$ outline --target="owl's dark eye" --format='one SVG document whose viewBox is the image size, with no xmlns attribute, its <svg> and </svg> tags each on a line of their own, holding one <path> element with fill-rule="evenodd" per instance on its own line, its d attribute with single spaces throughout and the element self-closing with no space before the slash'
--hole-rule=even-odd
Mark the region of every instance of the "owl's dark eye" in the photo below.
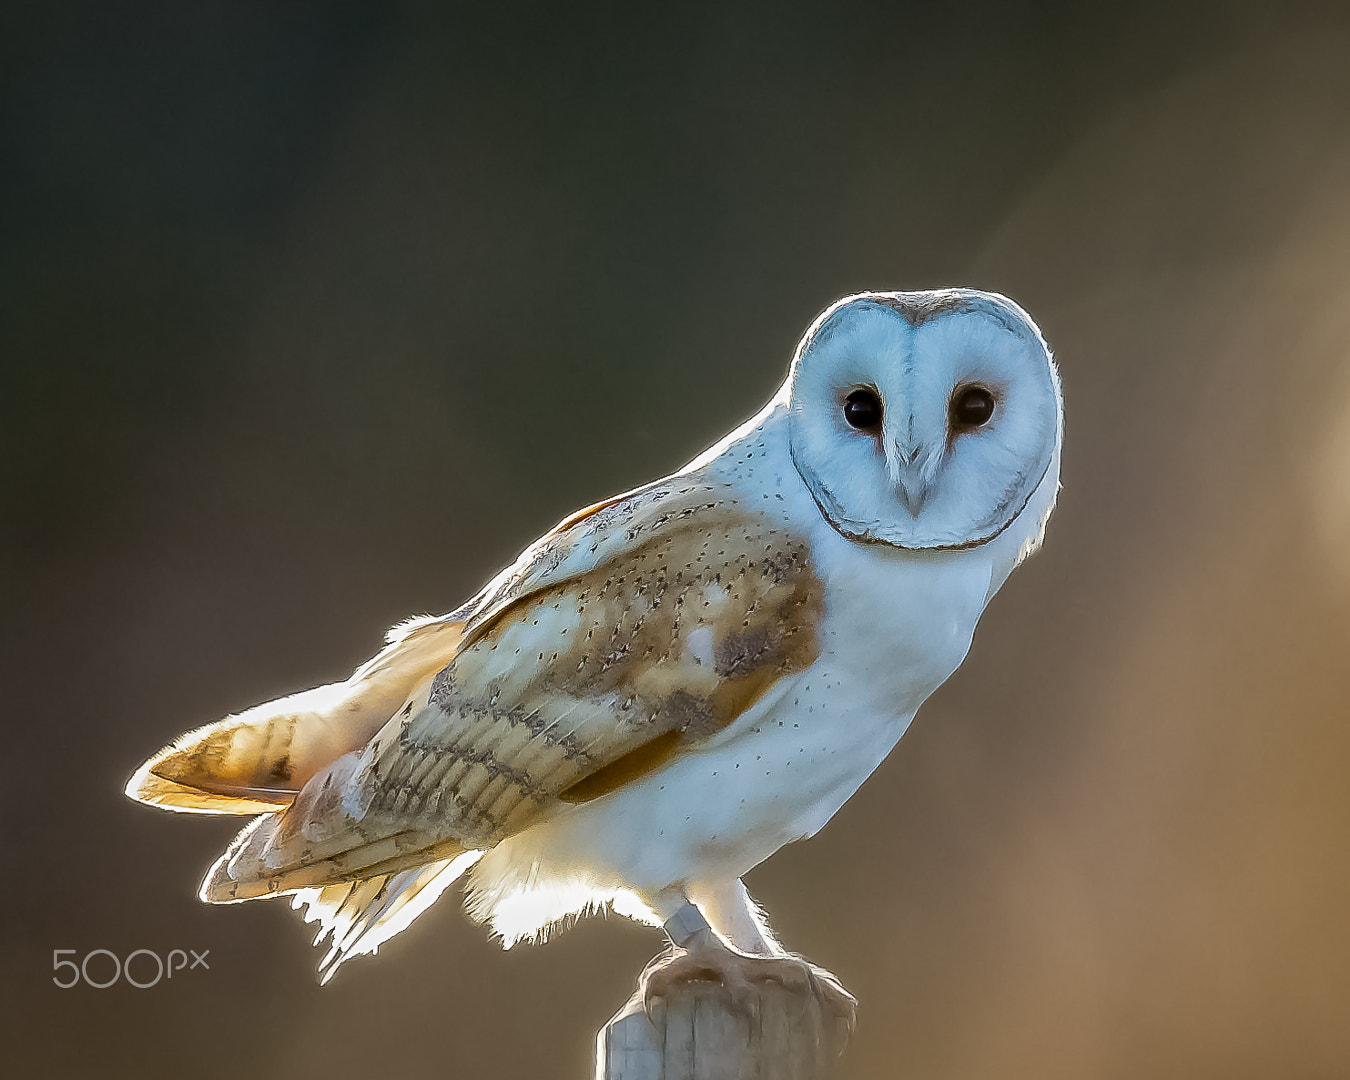
<svg viewBox="0 0 1350 1080">
<path fill-rule="evenodd" d="M 992 417 L 995 405 L 994 395 L 984 387 L 970 386 L 959 392 L 953 399 L 951 406 L 951 415 L 954 426 L 970 428 L 982 426 Z"/>
<path fill-rule="evenodd" d="M 849 394 L 843 406 L 844 418 L 850 426 L 862 430 L 874 429 L 880 425 L 883 413 L 883 406 L 876 392 L 870 389 L 858 389 Z"/>
</svg>

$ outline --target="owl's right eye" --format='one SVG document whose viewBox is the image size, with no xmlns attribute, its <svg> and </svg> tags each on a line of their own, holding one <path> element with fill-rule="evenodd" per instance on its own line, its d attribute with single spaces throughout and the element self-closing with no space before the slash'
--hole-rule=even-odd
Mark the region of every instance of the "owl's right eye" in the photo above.
<svg viewBox="0 0 1350 1080">
<path fill-rule="evenodd" d="M 876 392 L 870 389 L 858 389 L 849 394 L 843 406 L 844 418 L 849 425 L 860 430 L 869 430 L 880 426 L 883 413 L 883 406 Z"/>
</svg>

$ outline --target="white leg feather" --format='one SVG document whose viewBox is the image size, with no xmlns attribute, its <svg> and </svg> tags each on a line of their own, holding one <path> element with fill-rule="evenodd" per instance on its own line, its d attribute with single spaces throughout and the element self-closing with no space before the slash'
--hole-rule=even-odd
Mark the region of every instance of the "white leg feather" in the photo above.
<svg viewBox="0 0 1350 1080">
<path fill-rule="evenodd" d="M 737 879 L 730 882 L 713 885 L 691 885 L 687 890 L 688 899 L 698 907 L 714 932 L 734 949 L 751 956 L 782 956 L 787 955 L 773 935 L 762 910 L 749 895 L 742 881 Z"/>
</svg>

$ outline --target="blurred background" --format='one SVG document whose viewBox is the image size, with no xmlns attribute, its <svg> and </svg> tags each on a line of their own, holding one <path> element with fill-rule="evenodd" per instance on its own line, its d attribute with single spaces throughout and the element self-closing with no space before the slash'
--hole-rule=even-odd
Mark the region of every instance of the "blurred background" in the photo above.
<svg viewBox="0 0 1350 1080">
<path fill-rule="evenodd" d="M 587 1076 L 595 1031 L 624 1000 L 660 936 L 619 918 L 586 922 L 544 947 L 500 952 L 448 896 L 409 931 L 320 991 L 307 929 L 282 903 L 208 909 L 193 894 L 238 822 L 159 814 L 121 797 L 130 770 L 179 732 L 279 694 L 346 676 L 405 615 L 453 608 L 566 511 L 672 470 L 759 407 L 780 382 L 797 336 L 821 307 L 848 291 L 964 284 L 1006 292 L 1032 311 L 1059 355 L 1068 406 L 1063 495 L 1043 553 L 1016 574 L 986 615 L 967 663 L 930 702 L 893 756 L 815 841 L 784 850 L 748 877 L 785 941 L 836 972 L 862 1001 L 849 1078 L 1325 1078 L 1350 1076 L 1350 709 L 1350 8 L 1340 3 L 968 3 L 575 8 L 571 5 L 8 3 L 0 17 L 0 609 L 3 613 L 4 833 L 0 1023 L 12 1076 Z M 210 966 L 147 990 L 53 986 L 52 951 L 209 949 Z"/>
</svg>

